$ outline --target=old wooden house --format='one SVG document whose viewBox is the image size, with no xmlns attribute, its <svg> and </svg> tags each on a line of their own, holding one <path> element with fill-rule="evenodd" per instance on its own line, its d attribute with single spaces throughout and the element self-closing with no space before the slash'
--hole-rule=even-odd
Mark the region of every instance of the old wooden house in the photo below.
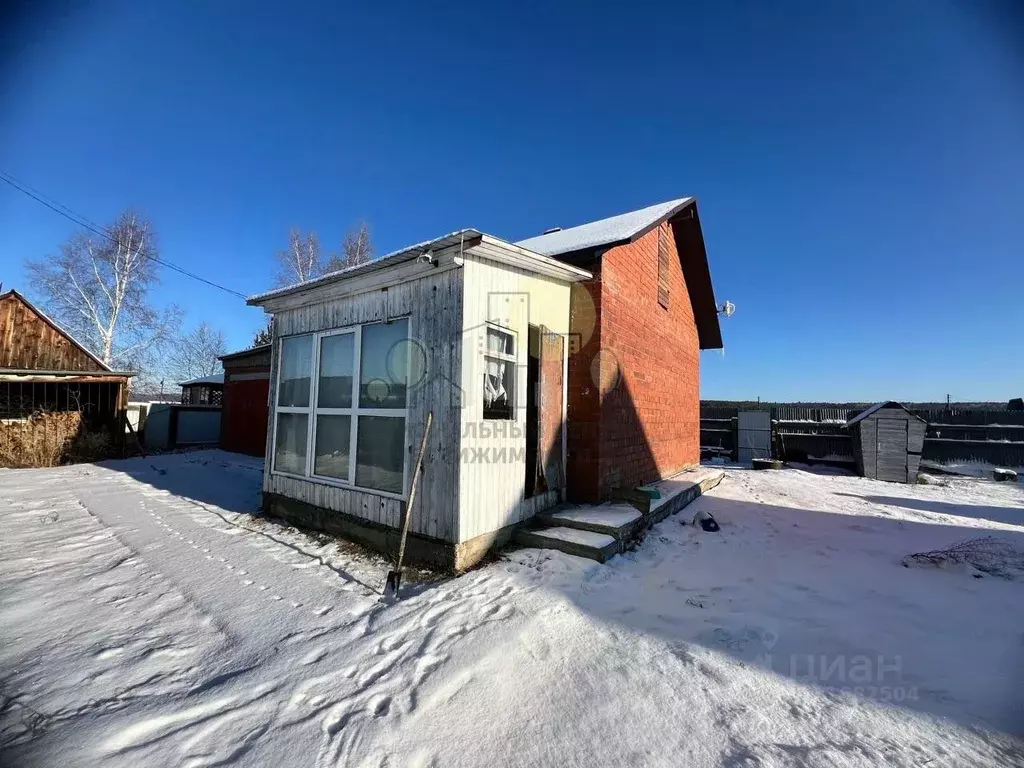
<svg viewBox="0 0 1024 768">
<path fill-rule="evenodd" d="M 415 560 L 458 571 L 470 566 L 522 524 L 566 498 L 599 499 L 675 473 L 699 461 L 699 350 L 722 345 L 695 200 L 685 198 L 515 244 L 470 228 L 406 248 L 369 263 L 248 299 L 273 315 L 269 422 L 263 490 L 265 509 L 300 525 L 336 533 L 386 551 L 394 548 L 427 419 L 433 418 L 406 551 Z"/>
<path fill-rule="evenodd" d="M 845 423 L 851 438 L 857 470 L 863 477 L 894 482 L 909 483 L 916 482 L 925 438 L 926 422 L 897 402 L 890 401 L 874 404 Z"/>
<path fill-rule="evenodd" d="M 119 452 L 123 448 L 125 411 L 131 373 L 112 369 L 19 293 L 13 290 L 0 295 L 0 466 L 48 466 L 72 460 L 104 458 Z"/>
<path fill-rule="evenodd" d="M 263 457 L 265 451 L 268 420 L 269 384 L 271 365 L 271 345 L 263 345 L 220 357 L 224 369 L 224 387 L 222 395 L 221 434 L 220 446 L 225 450 Z"/>
</svg>

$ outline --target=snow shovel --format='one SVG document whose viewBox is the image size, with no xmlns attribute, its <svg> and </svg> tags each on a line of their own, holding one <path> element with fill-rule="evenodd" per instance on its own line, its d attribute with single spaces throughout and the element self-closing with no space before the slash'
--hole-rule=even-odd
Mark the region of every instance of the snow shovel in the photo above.
<svg viewBox="0 0 1024 768">
<path fill-rule="evenodd" d="M 418 481 L 421 473 L 422 464 L 432 421 L 432 411 L 428 413 L 420 448 L 410 488 L 409 498 L 404 511 L 401 527 L 400 543 L 395 568 L 387 574 L 386 582 L 383 597 L 396 600 L 401 583 L 402 563 L 411 517 L 411 513 L 415 499 Z"/>
</svg>

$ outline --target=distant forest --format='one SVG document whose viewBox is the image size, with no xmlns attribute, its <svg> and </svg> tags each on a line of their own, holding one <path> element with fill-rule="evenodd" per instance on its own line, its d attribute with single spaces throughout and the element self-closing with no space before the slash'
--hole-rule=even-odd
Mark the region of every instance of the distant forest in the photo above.
<svg viewBox="0 0 1024 768">
<path fill-rule="evenodd" d="M 773 405 L 779 405 L 818 408 L 863 408 L 875 403 L 867 402 L 838 402 L 816 401 L 784 402 L 719 400 L 702 399 L 700 404 L 715 407 L 739 407 L 743 408 Z M 948 408 L 956 410 L 986 410 L 995 411 L 1008 409 L 1008 404 L 1005 400 L 1000 402 L 950 402 Z M 904 406 L 916 410 L 938 410 L 947 408 L 946 402 L 922 402 L 900 401 Z"/>
</svg>

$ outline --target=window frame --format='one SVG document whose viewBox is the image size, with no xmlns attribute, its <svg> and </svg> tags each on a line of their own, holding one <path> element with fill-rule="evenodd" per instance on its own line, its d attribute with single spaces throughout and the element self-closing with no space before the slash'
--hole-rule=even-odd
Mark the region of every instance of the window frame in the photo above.
<svg viewBox="0 0 1024 768">
<path fill-rule="evenodd" d="M 406 501 L 409 477 L 408 445 L 409 433 L 409 392 L 407 388 L 405 408 L 383 408 L 361 407 L 360 402 L 362 350 L 362 329 L 368 325 L 384 324 L 385 320 L 279 337 L 276 342 L 272 436 L 270 450 L 271 474 Z M 403 462 L 402 492 L 398 493 L 361 486 L 355 484 L 358 443 L 358 422 L 361 415 L 404 419 Z M 321 349 L 323 339 L 346 334 L 353 334 L 352 406 L 346 408 L 318 407 Z M 283 342 L 287 339 L 309 337 L 313 346 L 311 361 L 309 403 L 306 407 L 278 405 L 282 368 Z M 347 479 L 315 474 L 315 448 L 320 416 L 349 416 L 349 462 Z M 278 470 L 276 466 L 278 415 L 282 413 L 295 413 L 307 416 L 305 472 L 301 474 Z M 407 334 L 411 319 L 409 315 L 388 318 L 387 324 L 402 321 L 407 322 Z M 406 379 L 411 374 L 411 360 L 406 359 Z"/>
<path fill-rule="evenodd" d="M 486 377 L 488 359 L 509 363 L 512 367 L 512 383 L 513 389 L 510 395 L 509 416 L 500 418 L 486 416 L 486 405 L 483 406 L 482 415 L 483 421 L 517 421 L 517 408 L 519 384 L 518 377 L 519 371 L 518 356 L 519 350 L 518 335 L 514 329 L 489 321 L 485 325 L 485 333 L 483 353 L 483 370 Z M 511 339 L 513 352 L 510 354 L 502 352 L 490 352 L 487 346 L 486 332 L 492 330 L 508 335 Z"/>
</svg>

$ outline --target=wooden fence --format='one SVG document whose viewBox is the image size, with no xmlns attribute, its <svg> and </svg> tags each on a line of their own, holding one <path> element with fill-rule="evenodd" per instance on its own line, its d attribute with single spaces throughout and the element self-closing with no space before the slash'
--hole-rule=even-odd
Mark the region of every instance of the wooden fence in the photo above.
<svg viewBox="0 0 1024 768">
<path fill-rule="evenodd" d="M 911 410 L 929 423 L 922 458 L 942 463 L 974 461 L 1013 467 L 1024 466 L 1024 412 L 999 410 L 929 409 Z M 772 413 L 772 444 L 775 455 L 785 460 L 853 463 L 852 447 L 845 426 L 847 420 L 861 411 L 863 407 L 811 407 L 774 404 L 764 404 L 759 407 Z M 736 419 L 739 411 L 752 409 L 745 406 L 701 405 L 701 444 L 704 455 L 728 455 L 735 460 L 737 451 Z"/>
</svg>

